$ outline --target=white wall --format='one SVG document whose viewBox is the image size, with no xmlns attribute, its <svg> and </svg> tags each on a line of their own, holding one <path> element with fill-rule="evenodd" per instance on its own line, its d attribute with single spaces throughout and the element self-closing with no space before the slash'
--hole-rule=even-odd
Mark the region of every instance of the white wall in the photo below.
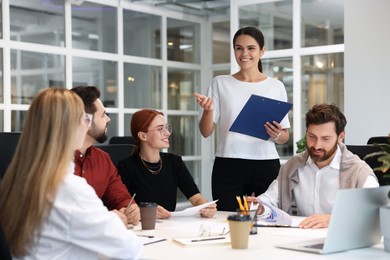
<svg viewBox="0 0 390 260">
<path fill-rule="evenodd" d="M 365 144 L 370 136 L 375 136 L 386 135 L 390 133 L 390 31 L 389 27 L 390 23 L 390 0 L 345 0 L 345 105 L 344 109 L 347 120 L 346 137 L 345 143 L 350 144 Z"/>
</svg>

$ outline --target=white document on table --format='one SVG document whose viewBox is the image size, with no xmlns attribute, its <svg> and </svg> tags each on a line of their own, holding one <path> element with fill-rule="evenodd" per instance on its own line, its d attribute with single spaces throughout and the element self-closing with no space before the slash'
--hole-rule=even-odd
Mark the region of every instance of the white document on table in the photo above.
<svg viewBox="0 0 390 260">
<path fill-rule="evenodd" d="M 212 204 L 216 203 L 219 200 L 216 200 L 209 202 L 196 206 L 185 209 L 181 211 L 179 211 L 171 212 L 171 217 L 189 217 L 196 216 L 200 215 L 200 210 L 207 207 Z"/>
</svg>

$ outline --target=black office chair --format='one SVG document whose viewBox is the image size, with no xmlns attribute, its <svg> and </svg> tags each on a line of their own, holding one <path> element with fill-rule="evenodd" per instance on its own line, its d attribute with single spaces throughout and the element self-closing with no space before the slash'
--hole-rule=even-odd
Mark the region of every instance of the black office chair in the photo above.
<svg viewBox="0 0 390 260">
<path fill-rule="evenodd" d="M 358 156 L 359 156 L 360 159 L 365 160 L 368 165 L 373 169 L 381 165 L 381 162 L 379 162 L 377 157 L 371 157 L 364 159 L 365 156 L 372 153 L 382 151 L 380 147 L 371 145 L 347 145 L 347 149 Z M 374 172 L 378 179 L 379 183 L 381 186 L 386 185 L 390 185 L 390 179 L 388 178 L 383 178 L 384 175 L 389 173 L 384 173 L 380 171 L 374 171 Z"/>
<path fill-rule="evenodd" d="M 135 144 L 135 141 L 133 137 L 131 136 L 113 136 L 115 137 L 111 137 L 109 141 L 109 144 Z"/>
<path fill-rule="evenodd" d="M 378 144 L 385 143 L 390 143 L 390 136 L 373 136 L 375 137 L 370 137 L 367 142 L 367 144 L 371 144 L 378 143 Z"/>
<path fill-rule="evenodd" d="M 5 260 L 11 260 L 12 258 L 8 244 L 5 238 L 5 236 L 1 227 L 0 228 L 0 259 Z"/>
<path fill-rule="evenodd" d="M 126 158 L 130 156 L 134 147 L 134 145 L 130 144 L 97 144 L 95 146 L 101 149 L 109 154 L 112 161 L 114 165 L 117 165 L 119 161 Z"/>
<path fill-rule="evenodd" d="M 0 132 L 0 179 L 2 179 L 8 166 L 11 161 L 17 146 L 21 133 L 22 132 Z"/>
</svg>

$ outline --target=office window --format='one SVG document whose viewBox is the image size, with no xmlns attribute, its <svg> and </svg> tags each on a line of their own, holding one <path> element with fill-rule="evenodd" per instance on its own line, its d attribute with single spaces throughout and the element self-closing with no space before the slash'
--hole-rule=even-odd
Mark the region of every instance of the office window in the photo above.
<svg viewBox="0 0 390 260">
<path fill-rule="evenodd" d="M 301 42 L 303 47 L 319 46 L 323 45 L 340 44 L 344 43 L 344 0 L 320 1 L 302 0 L 301 7 L 302 29 Z M 313 12 L 313 10 L 323 10 L 320 12 Z"/>
<path fill-rule="evenodd" d="M 344 53 L 334 53 L 332 54 L 323 54 L 304 56 L 302 58 L 302 107 L 302 111 L 306 111 L 314 105 L 321 103 L 335 103 L 343 112 L 344 108 Z M 303 129 L 305 129 L 304 122 L 302 122 Z"/>
<path fill-rule="evenodd" d="M 168 18 L 167 21 L 167 46 L 168 60 L 175 61 L 187 62 L 192 63 L 200 63 L 200 24 L 185 21 Z"/>
<path fill-rule="evenodd" d="M 101 92 L 101 96 L 100 98 L 103 103 L 105 107 L 118 107 L 118 96 L 117 73 L 117 62 L 74 57 L 73 60 L 73 67 L 72 71 L 73 75 L 73 86 L 84 85 L 95 86 L 99 88 Z"/>
<path fill-rule="evenodd" d="M 52 3 L 48 1 L 10 1 L 10 21 L 11 25 L 10 30 L 10 36 L 11 40 L 43 44 L 57 46 L 64 46 L 65 39 L 64 34 L 65 29 L 64 18 L 64 0 L 59 0 Z"/>
<path fill-rule="evenodd" d="M 131 108 L 140 108 L 149 107 L 158 109 L 162 107 L 162 68 L 156 66 L 135 64 L 131 63 L 124 63 L 124 103 L 125 107 Z"/>
<path fill-rule="evenodd" d="M 24 122 L 27 112 L 28 111 L 12 111 L 11 114 L 11 131 L 19 131 L 19 132 L 23 131 Z"/>
<path fill-rule="evenodd" d="M 281 81 L 285 86 L 288 98 L 288 102 L 293 103 L 293 70 L 292 66 L 293 66 L 292 58 L 288 57 L 284 58 L 278 58 L 263 60 L 263 69 L 265 74 L 269 76 L 277 79 Z M 284 144 L 276 145 L 278 152 L 281 157 L 287 157 L 293 154 L 294 145 L 293 120 L 293 115 L 292 110 L 289 110 L 288 116 L 290 123 L 290 127 L 289 132 L 290 136 L 288 142 Z"/>
<path fill-rule="evenodd" d="M 44 88 L 56 86 L 61 87 L 65 87 L 64 70 L 64 56 L 26 51 L 15 50 L 11 50 L 11 102 L 14 104 L 30 104 L 32 100 L 39 91 Z"/>
<path fill-rule="evenodd" d="M 153 58 L 161 59 L 161 17 L 159 16 L 128 10 L 123 10 L 123 22 L 124 54 L 129 55 Z"/>
<path fill-rule="evenodd" d="M 293 36 L 292 28 L 293 26 L 292 20 L 293 14 L 293 0 L 289 0 L 287 1 L 281 1 L 265 3 L 243 6 L 239 8 L 239 27 L 252 26 L 259 28 L 265 36 L 265 45 L 267 50 L 276 50 L 292 48 Z"/>
<path fill-rule="evenodd" d="M 117 51 L 117 9 L 113 7 L 91 3 L 85 1 L 80 5 L 72 5 L 72 47 L 74 48 L 88 50 L 116 53 Z"/>
<path fill-rule="evenodd" d="M 212 43 L 213 49 L 212 62 L 213 64 L 224 63 L 229 63 L 230 61 L 230 51 L 232 47 L 233 49 L 230 37 L 230 23 L 229 21 L 225 21 L 223 22 L 213 23 L 212 28 Z"/>
<path fill-rule="evenodd" d="M 189 155 L 200 155 L 200 134 L 198 128 L 198 121 L 196 116 L 174 116 L 172 115 L 168 117 L 168 121 L 172 126 L 172 132 L 170 138 L 170 145 L 169 152 L 170 152 L 184 156 Z"/>
<path fill-rule="evenodd" d="M 118 136 L 118 114 L 112 113 L 108 113 L 108 115 L 110 118 L 110 122 L 108 126 L 108 138 L 105 143 L 108 143 L 110 138 L 114 136 Z"/>
<path fill-rule="evenodd" d="M 193 92 L 199 92 L 200 86 L 200 72 L 198 71 L 177 69 L 168 69 L 168 108 L 172 110 L 179 110 L 183 111 L 190 110 L 197 110 L 198 106 L 194 97 L 193 96 Z"/>
<path fill-rule="evenodd" d="M 130 125 L 132 117 L 133 114 L 125 114 L 124 117 L 124 136 L 132 136 L 131 131 Z"/>
</svg>

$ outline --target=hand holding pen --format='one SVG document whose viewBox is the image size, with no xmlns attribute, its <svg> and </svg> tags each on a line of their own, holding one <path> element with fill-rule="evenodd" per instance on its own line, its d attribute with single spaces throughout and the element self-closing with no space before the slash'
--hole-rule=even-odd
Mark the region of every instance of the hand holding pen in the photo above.
<svg viewBox="0 0 390 260">
<path fill-rule="evenodd" d="M 136 225 L 139 223 L 140 219 L 140 211 L 138 205 L 135 203 L 133 203 L 136 193 L 134 193 L 127 207 L 126 208 L 122 208 L 124 214 L 126 215 L 128 224 Z"/>
</svg>

